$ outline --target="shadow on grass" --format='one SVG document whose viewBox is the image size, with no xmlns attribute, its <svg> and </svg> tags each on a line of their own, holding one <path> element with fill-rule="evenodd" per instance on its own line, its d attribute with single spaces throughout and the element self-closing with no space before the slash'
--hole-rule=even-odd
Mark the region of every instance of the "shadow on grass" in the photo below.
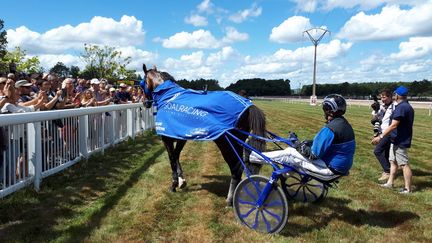
<svg viewBox="0 0 432 243">
<path fill-rule="evenodd" d="M 409 211 L 398 211 L 394 210 L 382 211 L 367 211 L 362 209 L 358 210 L 352 209 L 347 206 L 352 200 L 329 197 L 324 202 L 317 204 L 305 204 L 290 211 L 290 215 L 301 215 L 311 219 L 316 223 L 312 226 L 288 222 L 281 234 L 285 236 L 295 237 L 305 233 L 325 228 L 331 221 L 340 220 L 355 226 L 369 225 L 370 226 L 385 228 L 393 228 L 409 220 L 416 219 L 420 219 L 419 215 Z M 322 214 L 322 207 L 330 209 L 331 213 Z"/>
<path fill-rule="evenodd" d="M 218 197 L 225 198 L 227 195 L 229 187 L 231 176 L 227 175 L 204 175 L 203 177 L 211 181 L 206 183 L 201 184 L 200 188 L 198 189 L 189 189 L 192 190 L 205 190 L 211 193 L 216 195 Z"/>
<path fill-rule="evenodd" d="M 415 177 L 419 177 L 432 176 L 432 172 L 428 171 L 426 171 L 418 169 L 412 169 L 413 176 Z"/>
<path fill-rule="evenodd" d="M 154 162 L 156 158 L 164 152 L 164 148 L 153 134 L 146 134 L 135 141 L 123 143 L 113 149 L 106 151 L 105 155 L 92 156 L 89 160 L 83 161 L 60 173 L 43 181 L 41 190 L 38 194 L 31 189 L 22 190 L 0 201 L 0 237 L 3 241 L 32 242 L 49 241 L 60 237 L 62 241 L 72 241 L 81 242 L 87 238 L 92 231 L 99 226 L 101 221 L 126 193 L 139 179 L 142 173 L 146 171 Z M 144 160 L 141 156 L 146 156 Z"/>
</svg>

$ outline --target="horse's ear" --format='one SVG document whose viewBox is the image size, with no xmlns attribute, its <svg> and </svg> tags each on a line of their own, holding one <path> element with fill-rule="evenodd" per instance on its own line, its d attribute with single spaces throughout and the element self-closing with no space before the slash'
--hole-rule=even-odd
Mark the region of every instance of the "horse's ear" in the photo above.
<svg viewBox="0 0 432 243">
<path fill-rule="evenodd" d="M 147 74 L 148 71 L 146 66 L 147 65 L 143 64 L 143 68 L 144 74 Z"/>
<path fill-rule="evenodd" d="M 154 65 L 152 69 L 155 71 L 157 71 L 157 67 Z"/>
</svg>

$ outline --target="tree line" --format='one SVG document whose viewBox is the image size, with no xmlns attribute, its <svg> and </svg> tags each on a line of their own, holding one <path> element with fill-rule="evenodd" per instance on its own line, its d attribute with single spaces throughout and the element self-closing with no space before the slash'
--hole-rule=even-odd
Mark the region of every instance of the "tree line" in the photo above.
<svg viewBox="0 0 432 243">
<path fill-rule="evenodd" d="M 396 89 L 398 86 L 402 85 L 406 86 L 409 90 L 409 95 L 416 97 L 428 97 L 432 96 L 432 82 L 425 79 L 420 81 L 406 82 L 376 82 L 354 83 L 350 83 L 346 82 L 337 84 L 316 84 L 316 96 L 324 96 L 333 93 L 337 93 L 347 97 L 356 98 L 379 94 L 381 90 L 388 89 L 392 91 Z M 312 85 L 304 85 L 301 90 L 300 95 L 307 96 L 312 94 Z"/>
</svg>

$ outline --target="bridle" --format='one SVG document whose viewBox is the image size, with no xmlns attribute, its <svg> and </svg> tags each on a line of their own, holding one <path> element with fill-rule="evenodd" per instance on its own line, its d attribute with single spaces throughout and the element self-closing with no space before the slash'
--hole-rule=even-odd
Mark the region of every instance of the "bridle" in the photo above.
<svg viewBox="0 0 432 243">
<path fill-rule="evenodd" d="M 144 79 L 140 81 L 140 86 L 144 92 L 146 99 L 145 103 L 144 101 L 144 105 L 146 108 L 150 108 L 153 105 L 154 101 L 152 96 L 153 90 L 153 88 L 149 87 L 149 85 L 147 83 L 148 76 L 147 75 L 150 71 L 154 71 L 151 69 L 150 70 L 144 69 Z"/>
</svg>

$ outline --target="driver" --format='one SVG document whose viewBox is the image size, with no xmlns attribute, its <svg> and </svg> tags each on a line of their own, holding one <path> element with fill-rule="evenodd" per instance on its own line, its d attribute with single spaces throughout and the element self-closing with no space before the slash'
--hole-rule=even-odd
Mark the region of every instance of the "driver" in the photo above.
<svg viewBox="0 0 432 243">
<path fill-rule="evenodd" d="M 299 152 L 294 147 L 289 147 L 283 150 L 262 153 L 263 155 L 275 161 L 288 163 L 292 165 L 323 176 L 346 175 L 352 166 L 355 149 L 355 136 L 352 127 L 344 116 L 346 109 L 346 100 L 340 95 L 336 94 L 332 94 L 325 97 L 322 104 L 326 124 L 316 135 L 313 141 L 304 141 L 298 147 Z M 252 152 L 250 158 L 250 162 L 262 162 L 264 159 L 259 154 Z"/>
</svg>

